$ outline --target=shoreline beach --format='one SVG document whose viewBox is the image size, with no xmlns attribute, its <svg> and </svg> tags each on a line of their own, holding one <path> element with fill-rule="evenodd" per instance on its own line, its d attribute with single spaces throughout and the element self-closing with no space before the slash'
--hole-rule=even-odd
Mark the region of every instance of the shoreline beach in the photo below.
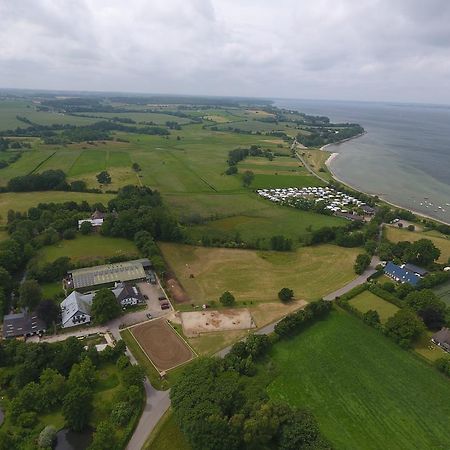
<svg viewBox="0 0 450 450">
<path fill-rule="evenodd" d="M 420 217 L 426 218 L 446 225 L 450 225 L 450 223 L 440 219 L 437 219 L 428 215 L 410 208 L 396 204 L 386 199 L 382 194 L 374 193 L 369 193 L 364 191 L 357 187 L 353 186 L 349 183 L 345 182 L 335 175 L 331 167 L 331 162 L 339 156 L 339 152 L 332 152 L 328 158 L 325 162 L 325 164 L 333 178 L 340 183 L 354 190 L 371 196 L 375 195 L 381 200 L 385 203 L 392 206 L 396 208 L 405 209 L 410 211 L 416 215 Z M 348 139 L 335 143 L 328 144 L 320 148 L 321 152 L 327 147 L 334 145 L 339 145 L 344 143 L 349 140 L 354 139 L 363 135 L 368 132 L 363 133 Z"/>
</svg>

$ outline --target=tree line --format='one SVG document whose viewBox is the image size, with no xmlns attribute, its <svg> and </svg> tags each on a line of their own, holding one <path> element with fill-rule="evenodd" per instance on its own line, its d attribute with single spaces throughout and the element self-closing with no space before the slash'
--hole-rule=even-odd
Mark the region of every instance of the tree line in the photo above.
<svg viewBox="0 0 450 450">
<path fill-rule="evenodd" d="M 275 336 L 259 335 L 251 335 L 244 341 L 236 343 L 224 358 L 199 358 L 188 366 L 171 390 L 171 400 L 176 420 L 194 450 L 263 449 L 275 448 L 282 450 L 315 449 L 319 450 L 331 449 L 331 445 L 324 438 L 312 413 L 305 409 L 292 407 L 284 403 L 271 401 L 268 396 L 265 388 L 271 380 L 271 375 L 263 363 L 268 361 L 268 352 L 278 336 L 286 338 L 301 330 L 299 314 L 297 324 L 277 327 Z M 325 316 L 332 305 L 314 301 L 303 314 L 304 320 L 311 322 Z M 290 332 L 284 333 L 289 326 Z"/>
</svg>

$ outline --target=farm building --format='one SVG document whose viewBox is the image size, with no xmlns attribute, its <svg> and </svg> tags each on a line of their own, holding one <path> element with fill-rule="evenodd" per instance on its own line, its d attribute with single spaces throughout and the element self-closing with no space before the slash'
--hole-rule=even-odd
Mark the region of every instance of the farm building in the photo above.
<svg viewBox="0 0 450 450">
<path fill-rule="evenodd" d="M 61 310 L 62 326 L 64 328 L 75 326 L 86 323 L 90 323 L 91 319 L 91 306 L 94 295 L 93 293 L 87 294 L 82 294 L 74 290 L 60 305 Z"/>
<path fill-rule="evenodd" d="M 27 313 L 29 312 L 22 312 L 20 313 L 5 315 L 3 321 L 3 338 L 24 337 L 45 333 L 46 329 L 45 323 L 39 318 L 35 312 Z"/>
<path fill-rule="evenodd" d="M 434 343 L 445 350 L 445 351 L 450 352 L 450 329 L 448 328 L 442 328 L 440 331 L 433 335 L 431 340 Z"/>
<path fill-rule="evenodd" d="M 414 264 L 406 263 L 405 265 L 404 263 L 404 268 L 409 271 L 414 273 L 422 277 L 428 274 L 428 271 L 425 269 L 415 265 Z"/>
<path fill-rule="evenodd" d="M 384 273 L 393 280 L 397 282 L 404 283 L 408 283 L 414 286 L 416 286 L 420 280 L 420 276 L 413 272 L 406 269 L 404 265 L 399 266 L 390 261 L 386 265 L 384 268 Z"/>
<path fill-rule="evenodd" d="M 91 306 L 96 292 L 92 292 L 84 294 L 76 291 L 74 291 L 60 304 L 62 321 L 62 327 L 67 328 L 83 324 L 91 323 Z M 121 283 L 116 283 L 115 287 L 111 290 L 122 307 L 125 307 L 137 304 L 143 302 L 143 297 L 138 288 L 132 285 Z"/>
<path fill-rule="evenodd" d="M 69 272 L 65 280 L 66 286 L 70 289 L 84 289 L 84 290 L 98 286 L 102 286 L 114 285 L 114 283 L 134 281 L 141 280 L 145 280 L 147 275 L 145 271 L 150 269 L 152 263 L 147 259 L 140 259 L 130 261 L 74 270 Z"/>
<path fill-rule="evenodd" d="M 87 222 L 91 223 L 92 227 L 96 228 L 97 227 L 101 227 L 104 221 L 106 214 L 96 210 L 91 216 L 90 218 L 89 218 L 78 220 L 78 227 L 80 230 L 82 223 Z"/>
<path fill-rule="evenodd" d="M 138 304 L 143 302 L 143 297 L 141 293 L 137 287 L 132 285 L 119 283 L 112 291 L 116 297 L 121 306 L 124 307 Z"/>
</svg>

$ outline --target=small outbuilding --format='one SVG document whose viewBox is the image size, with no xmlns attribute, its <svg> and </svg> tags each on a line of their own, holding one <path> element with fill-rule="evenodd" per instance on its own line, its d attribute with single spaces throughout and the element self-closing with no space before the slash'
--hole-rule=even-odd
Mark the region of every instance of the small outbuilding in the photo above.
<svg viewBox="0 0 450 450">
<path fill-rule="evenodd" d="M 43 334 L 46 330 L 46 324 L 39 318 L 35 312 L 21 312 L 19 313 L 4 315 L 3 324 L 3 337 L 6 338 L 25 337 L 39 334 Z"/>
<path fill-rule="evenodd" d="M 442 329 L 432 336 L 432 342 L 443 349 L 444 350 L 450 353 L 450 329 L 448 328 L 442 328 Z"/>
</svg>

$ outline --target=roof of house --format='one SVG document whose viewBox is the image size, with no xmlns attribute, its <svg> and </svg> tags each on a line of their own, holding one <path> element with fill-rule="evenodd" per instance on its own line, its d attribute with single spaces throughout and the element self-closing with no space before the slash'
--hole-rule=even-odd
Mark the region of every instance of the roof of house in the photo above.
<svg viewBox="0 0 450 450">
<path fill-rule="evenodd" d="M 106 214 L 98 210 L 97 210 L 91 215 L 91 219 L 93 220 L 100 219 L 104 219 L 106 216 Z"/>
<path fill-rule="evenodd" d="M 29 312 L 22 312 L 20 313 L 5 315 L 3 321 L 3 338 L 22 336 L 39 332 L 45 331 L 46 327 L 44 322 L 39 318 L 35 312 L 27 313 Z"/>
<path fill-rule="evenodd" d="M 368 205 L 361 205 L 361 209 L 365 212 L 371 214 L 375 213 L 376 211 L 376 209 L 375 208 Z"/>
<path fill-rule="evenodd" d="M 414 286 L 420 281 L 420 277 L 415 273 L 397 265 L 391 261 L 386 264 L 384 271 L 385 273 L 393 277 L 402 283 L 406 282 Z"/>
<path fill-rule="evenodd" d="M 125 282 L 145 278 L 146 276 L 144 269 L 146 267 L 145 263 L 150 261 L 143 259 L 141 260 L 136 260 L 87 268 L 79 269 L 68 272 L 72 275 L 73 285 L 74 289 L 118 282 Z"/>
<path fill-rule="evenodd" d="M 60 305 L 61 308 L 62 322 L 63 325 L 68 321 L 78 312 L 85 314 L 90 315 L 91 307 L 94 294 L 82 294 L 74 290 Z"/>
<path fill-rule="evenodd" d="M 356 221 L 364 221 L 364 217 L 361 216 L 356 214 L 346 213 L 338 211 L 334 213 L 337 216 L 342 217 L 349 220 Z"/>
<path fill-rule="evenodd" d="M 405 269 L 409 271 L 411 271 L 421 276 L 423 276 L 427 274 L 429 272 L 425 269 L 410 263 L 406 263 L 404 266 Z"/>
<path fill-rule="evenodd" d="M 116 297 L 119 302 L 120 302 L 125 299 L 130 298 L 136 298 L 139 302 L 143 299 L 142 295 L 138 289 L 137 287 L 127 284 L 120 284 L 114 289 L 112 291 Z"/>
<path fill-rule="evenodd" d="M 448 328 L 442 328 L 442 329 L 433 335 L 432 338 L 435 341 L 440 343 L 441 344 L 445 344 L 450 347 L 450 329 Z"/>
</svg>

